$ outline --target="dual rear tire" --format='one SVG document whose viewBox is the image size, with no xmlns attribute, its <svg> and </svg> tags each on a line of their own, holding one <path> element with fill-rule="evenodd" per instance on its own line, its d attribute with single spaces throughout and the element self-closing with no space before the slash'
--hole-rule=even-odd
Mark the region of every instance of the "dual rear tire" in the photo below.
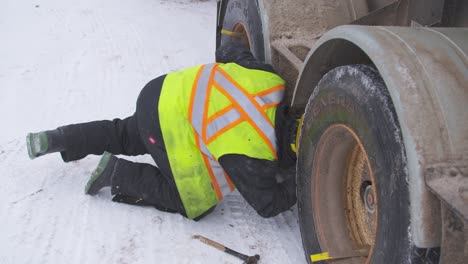
<svg viewBox="0 0 468 264">
<path fill-rule="evenodd" d="M 309 255 L 326 252 L 335 257 L 344 257 L 336 263 L 438 263 L 439 254 L 437 249 L 418 249 L 411 240 L 410 219 L 410 204 L 407 166 L 404 146 L 398 120 L 390 96 L 382 79 L 377 71 L 372 67 L 364 65 L 350 65 L 333 69 L 324 76 L 315 89 L 305 110 L 304 121 L 302 126 L 297 168 L 297 185 L 299 216 L 303 245 L 309 262 Z"/>
</svg>

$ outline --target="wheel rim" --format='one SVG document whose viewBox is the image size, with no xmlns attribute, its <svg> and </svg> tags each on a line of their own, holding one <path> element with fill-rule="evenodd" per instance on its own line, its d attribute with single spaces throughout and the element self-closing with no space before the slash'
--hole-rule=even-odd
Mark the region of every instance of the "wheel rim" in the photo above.
<svg viewBox="0 0 468 264">
<path fill-rule="evenodd" d="M 351 256 L 356 250 L 369 249 L 368 256 L 372 256 L 377 227 L 377 215 L 378 207 L 374 177 L 366 151 L 357 135 L 349 126 L 338 124 L 328 127 L 319 140 L 314 158 L 314 169 L 312 173 L 312 181 L 313 195 L 311 199 L 314 215 L 314 222 L 317 234 L 322 251 L 329 252 L 331 256 Z M 354 257 L 340 260 L 336 263 L 369 263 L 370 257 Z"/>
<path fill-rule="evenodd" d="M 248 45 L 249 49 L 251 49 L 251 43 L 248 32 L 247 28 L 245 27 L 243 23 L 238 23 L 236 24 L 235 24 L 232 30 L 234 33 L 231 37 L 231 41 L 234 42 L 241 42 L 247 45 Z"/>
</svg>

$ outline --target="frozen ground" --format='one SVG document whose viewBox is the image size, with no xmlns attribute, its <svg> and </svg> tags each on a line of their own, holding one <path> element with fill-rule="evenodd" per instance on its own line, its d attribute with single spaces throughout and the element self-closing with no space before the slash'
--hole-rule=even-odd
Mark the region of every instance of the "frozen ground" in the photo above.
<svg viewBox="0 0 468 264">
<path fill-rule="evenodd" d="M 178 215 L 163 213 L 151 208 L 135 207 L 111 202 L 108 189 L 95 197 L 85 196 L 82 190 L 99 157 L 92 156 L 80 161 L 64 164 L 58 155 L 50 155 L 31 161 L 27 156 L 25 137 L 27 132 L 54 128 L 63 124 L 127 116 L 133 113 L 136 98 L 141 87 L 149 80 L 163 73 L 214 60 L 216 1 L 164 0 L 3 0 L 0 5 L 0 110 L 2 123 L 0 133 L 0 263 L 242 263 L 238 260 L 190 238 L 195 234 L 200 234 L 223 243 L 244 253 L 261 255 L 263 263 L 302 263 L 304 259 L 295 209 L 272 219 L 262 219 L 250 208 L 238 193 L 228 196 L 211 215 L 199 222 L 189 221 Z M 150 161 L 149 157 L 138 157 L 140 161 Z"/>
</svg>

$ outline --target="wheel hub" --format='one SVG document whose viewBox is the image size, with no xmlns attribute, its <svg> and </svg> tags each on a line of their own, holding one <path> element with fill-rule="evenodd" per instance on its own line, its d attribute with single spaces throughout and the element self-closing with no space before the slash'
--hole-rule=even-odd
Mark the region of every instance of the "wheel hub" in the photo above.
<svg viewBox="0 0 468 264">
<path fill-rule="evenodd" d="M 232 35 L 231 40 L 233 42 L 241 42 L 245 44 L 249 47 L 249 50 L 251 47 L 250 40 L 248 32 L 245 26 L 241 23 L 236 23 L 238 24 L 235 24 L 232 30 L 232 31 L 236 34 Z"/>
<path fill-rule="evenodd" d="M 369 256 L 371 255 L 374 246 L 377 227 L 377 219 L 378 203 L 374 181 L 374 176 L 369 159 L 361 141 L 352 129 L 345 125 L 337 124 L 330 127 L 323 133 L 318 143 L 314 160 L 315 167 L 312 186 L 315 190 L 315 196 L 311 197 L 314 211 L 316 228 L 322 250 L 338 255 L 344 252 L 350 252 L 354 250 L 369 249 Z M 363 263 L 369 261 L 371 257 L 356 257 L 345 263 Z"/>
</svg>

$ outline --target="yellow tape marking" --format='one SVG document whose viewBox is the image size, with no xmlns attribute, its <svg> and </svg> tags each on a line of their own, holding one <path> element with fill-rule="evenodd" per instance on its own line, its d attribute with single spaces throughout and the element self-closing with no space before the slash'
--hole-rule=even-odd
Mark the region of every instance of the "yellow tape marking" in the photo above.
<svg viewBox="0 0 468 264">
<path fill-rule="evenodd" d="M 221 30 L 221 34 L 228 35 L 230 36 L 235 35 L 235 32 L 223 29 Z"/>
<path fill-rule="evenodd" d="M 312 262 L 316 262 L 326 260 L 328 260 L 333 259 L 329 256 L 329 252 L 325 252 L 323 253 L 322 253 L 311 255 L 310 256 Z"/>
<path fill-rule="evenodd" d="M 243 37 L 244 35 L 243 33 L 230 31 L 228 30 L 222 29 L 221 31 L 221 35 L 222 34 L 235 37 Z"/>
</svg>

